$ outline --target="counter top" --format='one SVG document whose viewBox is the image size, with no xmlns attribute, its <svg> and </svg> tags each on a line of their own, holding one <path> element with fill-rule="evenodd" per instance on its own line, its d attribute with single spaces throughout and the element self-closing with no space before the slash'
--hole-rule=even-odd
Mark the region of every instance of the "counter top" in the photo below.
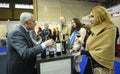
<svg viewBox="0 0 120 74">
<path fill-rule="evenodd" d="M 48 56 L 45 58 L 41 58 L 41 57 L 40 53 L 38 56 L 37 54 L 37 60 L 36 58 L 37 62 L 42 62 L 53 61 L 63 59 L 71 58 L 74 57 L 69 54 L 63 55 L 63 54 L 60 56 L 58 56 L 54 55 L 54 57 L 50 57 Z"/>
</svg>

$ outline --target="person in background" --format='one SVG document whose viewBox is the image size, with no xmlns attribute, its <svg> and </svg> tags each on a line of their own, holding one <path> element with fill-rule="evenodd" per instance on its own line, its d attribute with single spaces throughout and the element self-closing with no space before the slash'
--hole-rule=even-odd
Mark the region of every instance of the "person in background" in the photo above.
<svg viewBox="0 0 120 74">
<path fill-rule="evenodd" d="M 44 40 L 43 38 L 43 41 L 47 41 L 46 40 L 51 38 L 52 34 L 51 29 L 49 29 L 49 25 L 47 23 L 46 25 L 45 23 L 44 28 L 42 31 Z"/>
<path fill-rule="evenodd" d="M 60 32 L 59 33 L 59 29 L 60 28 L 56 27 L 56 36 L 58 36 Z"/>
<path fill-rule="evenodd" d="M 35 31 L 35 27 L 34 29 L 30 31 L 30 36 L 32 40 L 35 45 L 38 44 L 42 43 L 42 38 L 39 33 L 41 29 L 40 27 L 37 27 L 37 34 Z"/>
<path fill-rule="evenodd" d="M 59 32 L 60 40 L 61 42 L 63 39 L 63 35 L 66 35 L 67 33 L 68 37 L 70 37 L 71 31 L 71 26 L 66 23 L 66 18 L 62 16 L 61 18 L 60 16 L 60 24 L 61 22 L 60 27 L 60 32 L 59 30 L 60 34 Z M 68 39 L 67 37 L 66 40 Z"/>
<path fill-rule="evenodd" d="M 0 39 L 0 48 L 2 46 L 6 46 L 6 40 L 2 39 Z"/>
<path fill-rule="evenodd" d="M 90 28 L 91 30 L 91 24 L 83 24 L 82 27 L 86 29 L 86 35 L 84 39 L 84 42 L 83 47 L 85 48 L 86 47 L 86 43 L 87 39 L 91 33 Z"/>
<path fill-rule="evenodd" d="M 45 48 L 53 45 L 54 43 L 55 42 L 51 39 L 46 41 L 41 44 L 38 44 L 34 45 L 29 35 L 29 31 L 34 29 L 35 25 L 36 25 L 35 20 L 35 16 L 31 13 L 27 12 L 23 12 L 22 14 L 21 12 L 20 19 L 20 24 L 15 30 L 8 34 L 7 47 L 8 51 L 7 52 L 7 74 L 37 74 L 36 68 L 35 67 L 36 59 L 36 55 L 37 55 L 45 50 Z"/>
<path fill-rule="evenodd" d="M 56 38 L 56 30 L 57 29 L 53 28 L 52 34 L 52 38 L 55 42 Z"/>
<path fill-rule="evenodd" d="M 41 27 L 38 27 L 37 36 L 41 36 L 42 37 L 43 36 L 43 32 Z"/>
<path fill-rule="evenodd" d="M 76 51 L 77 47 L 75 45 L 76 45 L 76 44 L 83 45 L 84 44 L 84 40 L 86 35 L 86 29 L 82 27 L 82 23 L 80 22 L 78 18 L 73 18 L 71 22 L 72 22 L 72 26 L 70 39 L 69 44 L 72 45 L 73 45 L 73 50 L 74 48 L 74 45 L 75 47 L 75 49 Z"/>
<path fill-rule="evenodd" d="M 7 40 L 8 32 L 6 32 L 5 35 L 2 36 L 1 39 L 6 40 Z"/>
<path fill-rule="evenodd" d="M 6 36 L 7 39 L 8 33 L 7 31 L 5 36 Z"/>
<path fill-rule="evenodd" d="M 7 39 L 8 33 L 7 31 L 6 33 L 0 40 L 0 46 L 6 46 Z"/>
<path fill-rule="evenodd" d="M 115 41 L 116 29 L 112 21 L 111 22 L 111 17 L 109 13 L 107 12 L 106 8 L 105 8 L 101 6 L 97 6 L 93 8 L 92 8 L 90 12 L 89 18 L 92 25 L 91 32 L 90 36 L 88 38 L 86 43 L 86 47 L 85 50 L 80 50 L 82 51 L 76 54 L 75 55 L 75 56 L 79 56 L 83 54 L 89 57 L 89 58 L 91 62 L 92 69 L 91 69 L 93 73 L 92 74 L 114 74 L 113 67 L 114 67 L 115 51 Z M 88 73 L 84 73 L 87 74 L 91 74 L 90 72 L 90 70 Z"/>
<path fill-rule="evenodd" d="M 117 42 L 119 38 L 119 29 L 116 25 L 116 33 L 115 46 L 115 54 L 116 58 L 118 54 L 117 47 Z"/>
<path fill-rule="evenodd" d="M 69 42 L 70 45 L 72 45 L 72 48 L 68 51 L 73 52 L 71 51 L 77 52 L 81 51 L 79 50 L 83 48 L 84 41 L 86 34 L 86 29 L 82 27 L 82 23 L 80 22 L 78 18 L 73 18 L 71 22 L 72 24 L 71 34 Z M 77 57 L 76 57 L 74 61 L 74 67 L 75 67 L 73 72 L 75 73 L 73 74 L 80 74 L 79 62 L 81 58 L 79 57 L 81 56 Z"/>
</svg>

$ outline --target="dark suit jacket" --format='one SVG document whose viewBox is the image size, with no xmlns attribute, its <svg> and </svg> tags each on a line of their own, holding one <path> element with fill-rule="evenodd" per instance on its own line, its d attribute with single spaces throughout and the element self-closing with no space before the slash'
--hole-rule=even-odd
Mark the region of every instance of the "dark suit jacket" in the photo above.
<svg viewBox="0 0 120 74">
<path fill-rule="evenodd" d="M 36 69 L 34 68 L 36 61 L 36 55 L 42 52 L 43 52 L 42 46 L 40 45 L 36 45 L 34 46 L 31 40 L 30 39 L 30 38 L 27 33 L 25 29 L 20 25 L 21 26 L 18 26 L 15 30 L 10 33 L 9 32 L 7 46 L 8 52 L 8 56 L 7 60 L 8 58 L 7 70 L 7 74 L 36 74 Z"/>
</svg>

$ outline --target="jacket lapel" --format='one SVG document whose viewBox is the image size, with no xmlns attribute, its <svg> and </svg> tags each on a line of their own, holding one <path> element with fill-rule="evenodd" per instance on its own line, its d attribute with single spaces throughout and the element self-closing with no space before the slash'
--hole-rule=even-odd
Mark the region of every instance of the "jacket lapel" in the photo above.
<svg viewBox="0 0 120 74">
<path fill-rule="evenodd" d="M 28 32 L 21 26 L 20 25 L 20 29 L 24 36 L 25 36 L 26 40 L 31 48 L 32 45 L 33 47 L 33 43 Z"/>
</svg>

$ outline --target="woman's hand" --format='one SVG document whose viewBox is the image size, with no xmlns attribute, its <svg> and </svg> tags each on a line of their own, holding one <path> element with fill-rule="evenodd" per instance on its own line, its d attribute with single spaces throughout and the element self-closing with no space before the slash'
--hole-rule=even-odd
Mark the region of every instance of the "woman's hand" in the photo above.
<svg viewBox="0 0 120 74">
<path fill-rule="evenodd" d="M 84 44 L 79 40 L 78 39 L 78 43 L 82 45 Z"/>
<path fill-rule="evenodd" d="M 73 49 L 69 49 L 69 53 L 72 53 L 74 50 Z"/>
<path fill-rule="evenodd" d="M 73 57 L 77 57 L 80 56 L 81 51 L 78 52 L 71 55 L 75 56 Z"/>
</svg>

